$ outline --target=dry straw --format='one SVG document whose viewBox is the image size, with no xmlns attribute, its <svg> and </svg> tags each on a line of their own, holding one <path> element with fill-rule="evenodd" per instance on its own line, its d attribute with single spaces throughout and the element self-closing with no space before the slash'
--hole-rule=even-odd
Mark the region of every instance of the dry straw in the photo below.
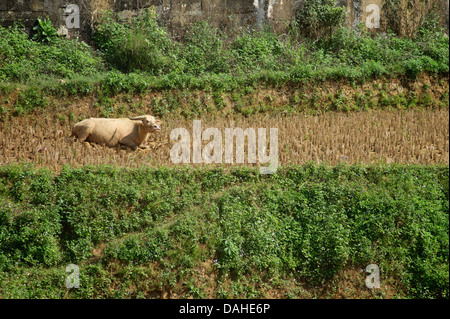
<svg viewBox="0 0 450 319">
<path fill-rule="evenodd" d="M 340 162 L 357 163 L 372 163 L 376 162 L 433 164 L 438 163 L 449 164 L 449 111 L 445 110 L 384 111 L 380 110 L 354 113 L 344 113 L 330 112 L 316 116 L 303 114 L 271 116 L 264 114 L 257 114 L 247 118 L 237 115 L 224 117 L 202 116 L 202 128 L 215 127 L 224 133 L 226 127 L 255 128 L 278 128 L 279 165 L 302 164 L 312 161 L 320 163 L 336 164 Z M 38 167 L 45 166 L 58 171 L 66 163 L 74 166 L 107 164 L 128 167 L 137 167 L 143 165 L 176 165 L 170 162 L 170 149 L 176 142 L 169 139 L 171 129 L 182 127 L 192 133 L 192 120 L 176 117 L 166 117 L 161 132 L 151 136 L 147 143 L 149 149 L 136 151 L 113 149 L 98 145 L 76 142 L 70 135 L 72 123 L 41 117 L 35 118 L 13 118 L 0 124 L 0 163 L 32 162 Z"/>
</svg>

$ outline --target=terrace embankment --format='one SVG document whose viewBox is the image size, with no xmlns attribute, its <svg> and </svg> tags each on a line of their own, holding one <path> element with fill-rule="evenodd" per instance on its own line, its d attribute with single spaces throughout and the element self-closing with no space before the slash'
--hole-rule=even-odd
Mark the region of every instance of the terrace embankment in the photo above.
<svg viewBox="0 0 450 319">
<path fill-rule="evenodd" d="M 14 115 L 14 108 L 20 95 L 17 91 L 1 98 L 4 112 L 0 122 L 0 162 L 6 163 L 32 162 L 36 165 L 49 167 L 58 171 L 63 165 L 110 164 L 126 167 L 137 167 L 143 165 L 171 165 L 170 150 L 177 141 L 169 139 L 171 131 L 176 128 L 185 128 L 192 134 L 193 120 L 202 120 L 202 130 L 211 127 L 218 128 L 224 137 L 225 128 L 278 128 L 278 155 L 280 165 L 303 164 L 312 161 L 320 163 L 336 164 L 343 161 L 350 163 L 372 163 L 376 162 L 424 164 L 449 163 L 449 145 L 448 78 L 422 76 L 405 86 L 399 79 L 379 80 L 358 84 L 346 82 L 327 82 L 319 86 L 311 84 L 266 88 L 248 87 L 236 92 L 181 91 L 149 92 L 140 95 L 120 94 L 110 97 L 97 96 L 58 98 L 46 97 L 45 107 L 26 114 Z M 79 120 L 89 117 L 123 117 L 143 114 L 153 114 L 159 116 L 164 122 L 162 131 L 149 137 L 148 149 L 136 152 L 112 149 L 97 145 L 76 142 L 70 135 L 72 126 Z M 245 164 L 247 164 L 247 146 L 245 146 Z"/>
</svg>

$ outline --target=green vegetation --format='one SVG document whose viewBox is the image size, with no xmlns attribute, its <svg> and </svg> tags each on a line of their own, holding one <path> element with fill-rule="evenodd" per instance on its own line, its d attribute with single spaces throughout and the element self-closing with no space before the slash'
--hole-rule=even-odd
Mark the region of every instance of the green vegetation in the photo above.
<svg viewBox="0 0 450 319">
<path fill-rule="evenodd" d="M 372 263 L 380 265 L 382 290 L 369 292 L 371 297 L 449 298 L 449 165 L 314 165 L 280 167 L 275 175 L 261 175 L 253 168 L 195 167 L 142 167 L 135 169 L 106 166 L 64 167 L 60 173 L 26 164 L 14 165 L 0 162 L 0 298 L 135 298 L 170 297 L 255 298 L 271 296 L 286 298 L 321 297 L 316 289 L 337 288 L 347 270 L 365 294 L 363 268 Z M 66 97 L 93 96 L 92 105 L 101 116 L 126 115 L 148 107 L 155 116 L 163 117 L 170 112 L 190 118 L 206 113 L 225 117 L 224 107 L 244 116 L 260 113 L 288 115 L 292 112 L 356 111 L 377 108 L 448 107 L 448 84 L 449 60 L 448 37 L 430 15 L 413 37 L 401 37 L 392 32 L 374 33 L 361 27 L 353 29 L 342 26 L 344 11 L 331 0 L 311 0 L 283 35 L 275 34 L 268 27 L 257 31 L 236 29 L 226 34 L 202 21 L 191 25 L 181 39 L 172 38 L 150 10 L 128 22 L 110 12 L 106 12 L 95 27 L 91 45 L 59 37 L 48 19 L 39 20 L 29 36 L 20 24 L 0 30 L 0 120 L 11 114 L 22 116 L 40 109 L 56 111 L 62 123 L 77 118 Z M 68 264 L 80 266 L 80 288 L 68 290 L 64 284 Z M 427 83 L 414 82 L 423 72 L 432 75 Z M 392 78 L 402 83 L 390 86 Z"/>
<path fill-rule="evenodd" d="M 50 42 L 54 40 L 57 36 L 57 32 L 56 30 L 51 23 L 52 22 L 48 19 L 49 18 L 45 19 L 38 18 L 37 20 L 37 24 L 33 27 L 33 32 L 32 39 L 36 41 L 45 42 Z"/>
<path fill-rule="evenodd" d="M 94 34 L 94 39 L 99 48 L 103 51 L 106 60 L 110 65 L 119 70 L 126 73 L 133 71 L 145 70 L 149 74 L 165 74 L 171 68 L 170 64 L 176 61 L 174 55 L 175 43 L 169 39 L 164 29 L 158 26 L 155 13 L 149 11 L 128 23 L 119 23 L 115 21 L 112 14 L 110 14 L 102 19 Z"/>
<path fill-rule="evenodd" d="M 24 165 L 0 165 L 0 297 L 48 298 L 59 297 L 82 298 L 102 298 L 152 297 L 152 291 L 171 290 L 183 296 L 205 297 L 209 288 L 214 287 L 212 297 L 258 297 L 256 286 L 280 288 L 286 280 L 317 286 L 331 281 L 341 269 L 363 268 L 372 262 L 380 266 L 383 286 L 390 277 L 400 283 L 399 296 L 416 298 L 448 298 L 449 272 L 448 267 L 449 245 L 449 166 L 381 165 L 339 165 L 334 167 L 311 165 L 283 167 L 274 175 L 259 175 L 256 169 L 240 168 L 228 170 L 224 168 L 153 168 L 125 169 L 107 166 L 76 168 L 66 167 L 58 174 Z M 80 289 L 67 290 L 64 285 L 65 268 L 70 262 L 80 266 Z M 192 280 L 199 266 L 209 261 L 216 275 L 205 281 Z"/>
<path fill-rule="evenodd" d="M 56 37 L 47 42 L 36 42 L 29 39 L 27 34 L 18 25 L 7 28 L 0 28 L 0 82 L 14 82 L 20 84 L 27 84 L 31 86 L 40 86 L 42 81 L 51 79 L 55 81 L 62 79 L 68 80 L 85 76 L 93 76 L 103 69 L 101 58 L 96 56 L 91 48 L 83 42 Z"/>
<path fill-rule="evenodd" d="M 360 81 L 381 77 L 416 77 L 423 72 L 434 74 L 448 74 L 449 66 L 448 36 L 428 20 L 413 38 L 399 37 L 392 32 L 374 34 L 362 28 L 350 29 L 340 25 L 343 11 L 332 6 L 332 1 L 324 1 L 324 5 L 312 1 L 299 20 L 292 23 L 284 35 L 276 35 L 267 28 L 260 31 L 237 30 L 227 35 L 203 22 L 196 23 L 189 27 L 182 39 L 176 40 L 171 38 L 164 27 L 158 25 L 154 11 L 147 11 L 141 16 L 130 21 L 122 21 L 113 13 L 106 13 L 95 28 L 93 48 L 83 42 L 55 37 L 47 20 L 43 20 L 36 28 L 35 41 L 31 40 L 19 25 L 8 28 L 0 28 L 0 84 L 6 89 L 23 85 L 36 86 L 47 94 L 88 94 L 94 92 L 101 94 L 113 94 L 118 91 L 131 92 L 171 89 L 192 89 L 232 91 L 242 86 L 247 87 L 262 84 L 277 85 L 302 81 L 317 81 L 346 79 Z M 323 30 L 317 27 L 318 22 L 324 26 Z M 316 30 L 319 34 L 310 34 Z"/>
<path fill-rule="evenodd" d="M 299 29 L 310 38 L 319 38 L 323 36 L 332 36 L 334 28 L 338 27 L 345 19 L 345 8 L 337 5 L 335 0 L 313 0 L 305 2 L 303 10 L 300 13 L 295 22 L 299 24 Z"/>
</svg>

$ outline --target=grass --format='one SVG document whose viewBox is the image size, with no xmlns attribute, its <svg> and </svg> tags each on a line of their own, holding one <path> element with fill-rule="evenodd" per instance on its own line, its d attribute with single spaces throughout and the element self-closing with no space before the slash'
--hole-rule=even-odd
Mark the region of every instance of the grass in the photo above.
<svg viewBox="0 0 450 319">
<path fill-rule="evenodd" d="M 252 87 L 256 85 L 283 85 L 289 83 L 316 82 L 344 79 L 363 82 L 379 77 L 401 77 L 413 79 L 423 72 L 444 75 L 449 73 L 448 35 L 430 23 L 426 23 L 413 38 L 400 37 L 390 32 L 383 34 L 373 34 L 362 29 L 349 29 L 345 27 L 336 27 L 331 35 L 326 34 L 316 39 L 300 35 L 294 23 L 283 36 L 275 34 L 268 29 L 252 32 L 239 29 L 227 35 L 211 27 L 204 21 L 191 25 L 181 40 L 173 40 L 164 28 L 156 23 L 155 12 L 150 11 L 126 24 L 112 13 L 105 15 L 96 26 L 94 34 L 95 44 L 91 47 L 85 43 L 56 37 L 45 43 L 29 40 L 21 25 L 0 29 L 0 82 L 5 90 L 13 90 L 19 86 L 36 86 L 46 95 L 86 95 L 94 93 L 101 95 L 113 95 L 119 92 L 135 93 L 173 89 L 197 89 L 217 91 L 235 91 L 242 87 Z"/>
<path fill-rule="evenodd" d="M 219 168 L 148 168 L 124 169 L 111 166 L 65 167 L 59 174 L 25 165 L 1 165 L 0 170 L 0 274 L 2 281 L 1 298 L 132 298 L 157 296 L 188 297 L 263 297 L 275 288 L 300 297 L 317 294 L 312 287 L 332 282 L 336 291 L 341 278 L 349 276 L 363 285 L 365 276 L 355 276 L 352 270 L 374 263 L 380 266 L 385 289 L 395 289 L 394 295 L 410 298 L 448 298 L 448 166 L 394 165 L 345 165 L 331 166 L 308 164 L 301 166 L 281 167 L 276 175 L 259 175 L 256 169 L 240 168 L 227 170 Z M 63 284 L 65 267 L 72 262 L 80 267 L 80 289 L 67 290 Z M 258 286 L 264 284 L 266 288 L 258 293 Z M 369 293 L 361 287 L 357 290 L 362 294 Z"/>
</svg>

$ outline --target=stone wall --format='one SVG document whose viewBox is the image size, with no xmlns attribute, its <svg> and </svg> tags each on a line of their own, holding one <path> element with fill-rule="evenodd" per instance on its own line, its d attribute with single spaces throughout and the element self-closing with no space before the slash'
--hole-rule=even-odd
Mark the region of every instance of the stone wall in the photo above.
<svg viewBox="0 0 450 319">
<path fill-rule="evenodd" d="M 169 31 L 175 36 L 182 34 L 188 24 L 198 20 L 205 20 L 215 27 L 226 30 L 232 27 L 242 27 L 256 29 L 268 24 L 274 31 L 282 33 L 303 7 L 305 0 L 90 0 L 0 0 L 0 25 L 7 26 L 20 19 L 30 29 L 38 17 L 49 17 L 53 23 L 62 33 L 66 32 L 71 37 L 89 38 L 94 21 L 103 10 L 112 10 L 119 13 L 124 17 L 131 17 L 138 14 L 145 8 L 154 7 L 157 13 L 159 21 L 168 27 Z M 449 18 L 449 0 L 417 0 L 413 1 L 427 4 L 417 9 L 406 7 L 390 15 L 386 13 L 386 1 L 396 1 L 403 4 L 404 0 L 338 0 L 339 4 L 346 7 L 348 15 L 346 22 L 348 26 L 355 27 L 361 24 L 368 26 L 377 31 L 384 31 L 391 25 L 400 25 L 404 28 L 413 29 L 414 25 L 403 21 L 417 20 L 417 16 L 423 17 L 430 8 L 430 3 L 438 3 L 443 25 L 448 29 Z M 76 5 L 79 10 L 79 25 L 68 29 L 67 18 L 73 19 L 74 11 L 66 12 L 70 4 Z M 375 24 L 379 14 L 379 25 Z"/>
</svg>

